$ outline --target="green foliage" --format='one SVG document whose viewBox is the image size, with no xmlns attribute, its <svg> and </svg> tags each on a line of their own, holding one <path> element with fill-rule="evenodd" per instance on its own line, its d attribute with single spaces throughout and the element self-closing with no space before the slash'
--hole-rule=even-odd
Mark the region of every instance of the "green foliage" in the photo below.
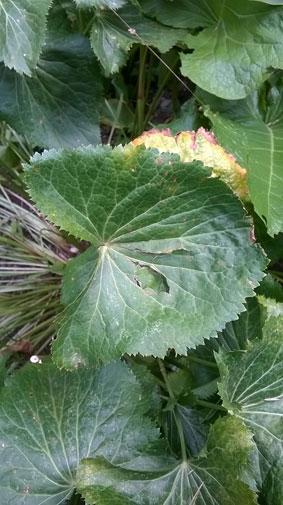
<svg viewBox="0 0 283 505">
<path fill-rule="evenodd" d="M 260 250 L 250 241 L 250 225 L 239 202 L 226 185 L 217 179 L 209 178 L 210 172 L 197 162 L 189 164 L 179 162 L 175 155 L 161 156 L 155 151 L 129 146 L 123 149 L 102 147 L 82 149 L 75 151 L 45 152 L 42 157 L 36 156 L 26 170 L 26 179 L 31 196 L 41 210 L 55 223 L 79 238 L 91 241 L 93 247 L 80 257 L 72 262 L 65 273 L 64 299 L 68 306 L 60 318 L 62 322 L 57 341 L 53 346 L 54 358 L 59 365 L 69 367 L 101 361 L 106 362 L 119 357 L 124 353 L 163 356 L 171 346 L 180 354 L 213 335 L 244 309 L 243 302 L 261 278 L 265 262 Z M 205 226 L 209 222 L 209 235 Z"/>
<path fill-rule="evenodd" d="M 256 213 L 266 221 L 268 231 L 271 236 L 283 231 L 282 208 L 283 179 L 282 172 L 282 152 L 281 147 L 283 136 L 283 100 L 282 96 L 283 84 L 282 72 L 275 74 L 263 88 L 241 101 L 222 101 L 206 94 L 202 93 L 202 99 L 211 106 L 207 111 L 207 115 L 212 121 L 215 133 L 221 144 L 236 155 L 239 162 L 248 169 L 248 184 L 251 197 Z"/>
<path fill-rule="evenodd" d="M 255 342 L 246 354 L 235 352 L 227 354 L 221 353 L 218 358 L 222 381 L 220 390 L 224 405 L 236 416 L 252 429 L 257 447 L 264 459 L 269 464 L 269 471 L 262 486 L 267 489 L 267 504 L 280 505 L 282 498 L 282 420 L 283 413 L 282 394 L 283 387 L 282 360 L 283 346 L 282 335 L 283 316 L 275 318 L 271 317 L 264 326 L 264 336 L 262 341 Z"/>
<path fill-rule="evenodd" d="M 119 10 L 119 17 L 112 11 L 105 10 L 97 12 L 91 29 L 90 39 L 93 50 L 100 61 L 107 75 L 118 71 L 121 66 L 128 60 L 128 52 L 134 43 L 140 42 L 143 45 L 151 45 L 155 47 L 162 53 L 166 52 L 186 35 L 185 31 L 167 27 L 142 15 L 134 6 L 129 5 Z"/>
<path fill-rule="evenodd" d="M 274 0 L 29 0 L 0 1 L 0 182 L 14 191 L 1 188 L 0 205 L 0 492 L 2 505 L 283 505 L 283 354 L 283 247 L 283 180 L 282 176 L 283 106 L 283 1 Z M 26 357 L 36 352 L 30 363 L 21 367 Z M 44 355 L 52 338 L 51 356 Z M 38 211 L 27 198 L 27 190 Z"/>
<path fill-rule="evenodd" d="M 14 68 L 17 72 L 26 74 L 30 76 L 33 68 L 35 68 L 44 40 L 46 24 L 46 19 L 47 13 L 53 0 L 38 0 L 35 2 L 32 0 L 17 0 L 12 2 L 9 0 L 2 0 L 0 7 L 0 60 L 4 62 L 9 68 Z"/>
<path fill-rule="evenodd" d="M 73 33 L 65 25 L 66 21 L 63 16 L 56 19 L 57 14 L 55 10 L 54 17 L 50 20 L 46 43 L 36 67 L 31 77 L 21 76 L 13 70 L 6 69 L 2 63 L 0 67 L 0 93 L 2 98 L 0 108 L 0 118 L 6 121 L 18 132 L 27 135 L 33 145 L 48 147 L 70 147 L 100 142 L 100 136 L 98 122 L 99 116 L 98 111 L 101 92 L 101 82 L 99 69 L 89 46 L 87 39 L 78 33 Z"/>
</svg>

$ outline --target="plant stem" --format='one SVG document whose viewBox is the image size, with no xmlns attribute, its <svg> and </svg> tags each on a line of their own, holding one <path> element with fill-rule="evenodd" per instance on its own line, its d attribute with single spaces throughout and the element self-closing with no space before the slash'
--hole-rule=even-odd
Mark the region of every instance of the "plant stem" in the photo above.
<svg viewBox="0 0 283 505">
<path fill-rule="evenodd" d="M 165 383 L 166 385 L 167 390 L 171 399 L 175 400 L 175 396 L 171 387 L 170 383 L 169 383 L 164 363 L 159 357 L 158 359 L 159 367 Z"/>
<path fill-rule="evenodd" d="M 187 461 L 187 456 L 186 441 L 185 441 L 183 429 L 179 413 L 177 412 L 179 411 L 174 410 L 173 413 L 178 431 L 179 436 L 180 440 L 181 449 L 182 457 L 183 461 Z"/>
<path fill-rule="evenodd" d="M 155 95 L 147 113 L 144 122 L 143 129 L 146 128 L 148 122 L 152 116 L 161 98 L 162 94 L 167 82 L 171 76 L 171 72 L 168 71 L 165 76 L 160 85 Z M 172 68 L 174 68 L 178 60 L 178 58 L 177 58 L 172 66 Z"/>
<path fill-rule="evenodd" d="M 137 102 L 137 127 L 136 136 L 143 132 L 144 119 L 145 97 L 145 67 L 147 52 L 148 50 L 146 46 L 141 45 L 140 48 L 139 71 L 138 85 Z"/>
<path fill-rule="evenodd" d="M 174 409 L 173 413 L 178 431 L 180 442 L 181 447 L 182 457 L 184 461 L 187 461 L 187 455 L 186 444 L 184 436 L 182 424 L 178 412 Z M 170 398 L 174 401 L 176 401 L 175 396 L 171 387 L 170 382 L 169 383 L 164 363 L 162 360 L 158 358 L 159 367 L 168 391 Z"/>
<path fill-rule="evenodd" d="M 217 364 L 203 359 L 193 355 L 188 354 L 186 357 L 191 361 L 201 364 L 205 366 L 217 369 L 218 368 Z M 187 370 L 188 368 L 187 366 L 181 363 L 180 363 L 178 359 L 170 356 L 169 358 L 168 355 L 165 359 L 167 362 L 172 364 L 181 369 Z"/>
<path fill-rule="evenodd" d="M 187 356 L 189 360 L 193 362 L 198 363 L 211 368 L 218 369 L 218 368 L 217 364 L 201 358 L 196 357 L 198 356 L 190 355 L 188 354 Z"/>
<path fill-rule="evenodd" d="M 220 411 L 227 412 L 227 411 L 223 406 L 204 400 L 197 399 L 196 402 L 197 404 L 211 409 Z"/>
</svg>

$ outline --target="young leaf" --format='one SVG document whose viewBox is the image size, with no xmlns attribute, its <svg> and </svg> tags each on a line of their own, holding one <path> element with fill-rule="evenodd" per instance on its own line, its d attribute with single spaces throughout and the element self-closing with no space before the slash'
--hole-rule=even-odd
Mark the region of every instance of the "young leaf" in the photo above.
<svg viewBox="0 0 283 505">
<path fill-rule="evenodd" d="M 258 341 L 246 352 L 220 353 L 217 358 L 222 379 L 220 390 L 224 406 L 237 417 L 244 421 L 254 433 L 255 441 L 260 452 L 269 464 L 270 473 L 269 478 L 269 485 L 272 481 L 268 494 L 271 498 L 267 501 L 271 505 L 280 505 L 282 501 L 281 487 L 282 477 L 283 432 L 282 428 L 283 408 L 283 316 L 277 318 L 271 317 L 264 326 L 264 337 L 262 341 Z"/>
<path fill-rule="evenodd" d="M 99 371 L 82 369 L 69 373 L 58 370 L 53 364 L 28 365 L 16 373 L 8 385 L 1 390 L 0 425 L 0 481 L 1 503 L 23 505 L 61 505 L 74 491 L 76 471 L 82 458 L 102 456 L 113 464 L 140 469 L 155 466 L 157 458 L 160 466 L 163 459 L 168 465 L 174 461 L 170 456 L 166 458 L 166 443 L 159 440 L 159 433 L 150 420 L 143 416 L 150 406 L 148 398 L 130 370 L 123 363 L 114 363 Z"/>
<path fill-rule="evenodd" d="M 217 421 L 212 427 L 209 434 L 206 451 L 203 457 L 176 463 L 176 465 L 168 468 L 157 467 L 153 470 L 139 471 L 134 467 L 130 470 L 112 465 L 105 458 L 85 459 L 77 475 L 77 487 L 86 500 L 87 505 L 94 503 L 98 505 L 105 505 L 110 503 L 130 505 L 181 505 L 185 504 L 208 505 L 220 504 L 224 505 L 255 505 L 255 496 L 248 486 L 239 480 L 240 472 L 246 465 L 249 452 L 252 446 L 249 431 L 236 419 L 226 417 Z"/>
<path fill-rule="evenodd" d="M 31 71 L 36 65 L 44 40 L 46 24 L 46 17 L 52 0 L 1 0 L 0 7 L 0 61 L 3 61 L 10 68 L 14 68 L 17 72 L 31 75 Z"/>
<path fill-rule="evenodd" d="M 226 148 L 235 155 L 241 165 L 247 167 L 248 173 L 248 185 L 252 202 L 257 213 L 267 224 L 268 233 L 272 236 L 283 230 L 282 200 L 283 186 L 282 164 L 283 160 L 282 146 L 283 134 L 283 78 L 280 74 L 276 83 L 272 87 L 268 96 L 268 107 L 264 112 L 260 106 L 260 94 L 256 93 L 241 101 L 221 101 L 205 93 L 201 93 L 201 97 L 211 108 L 206 112 L 213 124 L 213 130 L 219 142 Z"/>
<path fill-rule="evenodd" d="M 223 328 L 226 322 L 236 318 L 238 313 L 243 311 L 245 297 L 253 295 L 253 289 L 264 275 L 261 271 L 267 263 L 261 251 L 250 239 L 250 224 L 239 201 L 223 182 L 210 176 L 210 170 L 199 163 L 181 163 L 175 155 L 160 156 L 156 150 L 135 149 L 130 145 L 125 148 L 91 147 L 70 151 L 46 152 L 41 156 L 37 154 L 26 168 L 26 179 L 32 197 L 42 211 L 54 222 L 77 237 L 91 241 L 95 247 L 85 255 L 71 263 L 64 280 L 70 288 L 66 288 L 68 306 L 60 318 L 61 328 L 53 347 L 54 357 L 58 364 L 68 367 L 102 361 L 106 362 L 125 353 L 164 356 L 168 348 L 175 348 L 178 353 L 184 353 L 188 347 L 194 347 Z M 140 269 L 147 269 L 151 280 L 141 281 Z M 82 269 L 86 284 L 79 280 Z"/>
<path fill-rule="evenodd" d="M 105 70 L 107 75 L 118 71 L 121 66 L 126 62 L 128 56 L 128 52 L 134 43 L 139 43 L 156 47 L 161 53 L 166 52 L 180 40 L 185 36 L 185 32 L 163 25 L 144 16 L 139 12 L 135 6 L 128 5 L 119 10 L 119 17 L 113 11 L 105 10 L 97 12 L 91 31 L 90 39 L 92 47 Z"/>
<path fill-rule="evenodd" d="M 52 31 L 36 68 L 33 73 L 32 77 L 20 76 L 15 71 L 6 69 L 2 63 L 0 67 L 0 91 L 2 99 L 0 105 L 0 118 L 6 121 L 18 132 L 26 135 L 33 144 L 43 147 L 72 147 L 84 144 L 100 142 L 100 136 L 98 124 L 98 114 L 101 86 L 100 73 L 87 39 L 79 34 L 60 30 L 54 37 Z"/>
<path fill-rule="evenodd" d="M 282 38 L 282 28 L 283 12 L 282 7 L 273 7 L 260 3 L 243 0 L 211 0 L 208 4 L 207 0 L 201 0 L 196 3 L 202 14 L 202 23 L 195 26 L 205 28 L 196 35 L 189 34 L 184 40 L 190 49 L 194 49 L 193 54 L 181 54 L 182 73 L 202 88 L 211 93 L 223 98 L 232 99 L 244 98 L 257 88 L 266 78 L 268 67 L 282 68 L 283 63 Z M 186 3 L 194 5 L 196 0 L 190 0 Z"/>
</svg>

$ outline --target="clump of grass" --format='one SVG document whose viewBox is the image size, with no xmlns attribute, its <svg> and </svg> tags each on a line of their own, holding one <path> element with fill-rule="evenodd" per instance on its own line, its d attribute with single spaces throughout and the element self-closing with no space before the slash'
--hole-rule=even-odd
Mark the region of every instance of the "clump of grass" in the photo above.
<svg viewBox="0 0 283 505">
<path fill-rule="evenodd" d="M 2 354 L 9 351 L 14 351 L 39 354 L 46 350 L 55 333 L 54 318 L 61 309 L 60 298 L 61 273 L 67 260 L 78 250 L 66 241 L 57 230 L 39 214 L 30 202 L 15 193 L 0 186 L 0 349 Z"/>
</svg>

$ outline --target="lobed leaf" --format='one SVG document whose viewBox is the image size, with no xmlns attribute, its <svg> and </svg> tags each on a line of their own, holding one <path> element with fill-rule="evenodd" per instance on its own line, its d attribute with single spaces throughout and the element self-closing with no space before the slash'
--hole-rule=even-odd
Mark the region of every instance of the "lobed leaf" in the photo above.
<svg viewBox="0 0 283 505">
<path fill-rule="evenodd" d="M 0 483 L 1 499 L 3 504 L 32 505 L 59 505 L 72 495 L 75 485 L 77 469 L 81 463 L 82 458 L 102 456 L 111 464 L 140 469 L 153 468 L 157 464 L 170 464 L 174 459 L 169 457 L 165 442 L 159 440 L 159 433 L 150 420 L 143 416 L 150 407 L 149 398 L 125 364 L 119 363 L 112 364 L 99 371 L 92 369 L 80 369 L 71 373 L 58 370 L 55 366 L 49 363 L 40 365 L 27 365 L 12 377 L 8 385 L 1 390 L 0 417 Z"/>
<path fill-rule="evenodd" d="M 217 504 L 226 505 L 250 505 L 255 504 L 255 496 L 248 486 L 239 480 L 239 476 L 246 463 L 249 452 L 252 446 L 249 432 L 238 420 L 226 417 L 217 421 L 210 430 L 206 451 L 203 457 L 179 462 L 174 466 L 168 468 L 156 467 L 154 471 L 137 471 L 136 469 L 126 470 L 120 467 L 115 467 L 103 458 L 87 459 L 83 461 L 83 465 L 77 475 L 77 488 L 83 495 L 88 505 L 95 503 L 102 505 L 111 503 L 127 505 L 180 505 L 192 503 L 198 505 L 213 505 Z"/>
<path fill-rule="evenodd" d="M 265 79 L 269 68 L 283 68 L 282 33 L 283 11 L 281 6 L 276 7 L 244 0 L 213 0 L 209 2 L 202 0 L 197 3 L 201 12 L 198 17 L 198 24 L 194 28 L 205 28 L 195 35 L 189 34 L 184 40 L 188 47 L 194 50 L 192 54 L 181 54 L 182 68 L 182 73 L 203 89 L 217 96 L 228 99 L 237 99 L 244 98 L 260 86 Z M 187 11 L 189 16 L 190 5 L 195 10 L 195 0 L 187 1 Z"/>
<path fill-rule="evenodd" d="M 20 73 L 24 73 L 30 76 L 32 69 L 36 66 L 44 40 L 47 14 L 53 0 L 13 0 L 1 0 L 0 7 L 0 61 L 4 61 L 4 64 Z"/>
<path fill-rule="evenodd" d="M 100 142 L 100 134 L 98 125 L 101 85 L 100 73 L 86 38 L 78 34 L 61 31 L 53 35 L 52 31 L 36 68 L 33 73 L 32 77 L 20 76 L 13 70 L 0 66 L 0 92 L 2 97 L 0 107 L 0 118 L 6 121 L 17 131 L 25 135 L 35 145 L 43 147 L 72 147 L 90 143 L 94 144 Z"/>
<path fill-rule="evenodd" d="M 37 154 L 26 168 L 26 179 L 32 198 L 49 219 L 79 238 L 90 241 L 93 245 L 84 255 L 70 262 L 64 276 L 63 299 L 68 305 L 58 320 L 61 324 L 58 338 L 53 345 L 55 363 L 68 367 L 115 359 L 125 353 L 164 356 L 168 348 L 174 348 L 177 353 L 185 353 L 188 347 L 194 347 L 223 328 L 226 322 L 237 318 L 237 314 L 244 310 L 245 297 L 253 295 L 253 289 L 262 277 L 266 261 L 260 249 L 250 240 L 250 224 L 238 199 L 222 181 L 210 177 L 210 170 L 202 166 L 200 162 L 181 163 L 176 155 L 165 154 L 161 156 L 156 150 L 135 149 L 130 145 L 125 148 L 91 147 L 70 151 L 46 152 L 41 156 Z"/>
<path fill-rule="evenodd" d="M 247 168 L 248 172 L 247 181 L 251 198 L 256 212 L 266 223 L 268 232 L 271 236 L 283 230 L 282 204 L 283 184 L 282 166 L 283 156 L 282 150 L 283 128 L 283 102 L 282 98 L 283 82 L 282 74 L 279 74 L 267 97 L 267 107 L 264 112 L 260 106 L 260 97 L 257 93 L 242 101 L 220 101 L 207 94 L 201 94 L 201 97 L 212 107 L 206 111 L 213 124 L 213 129 L 218 140 L 225 148 L 234 153 L 241 164 Z"/>
<path fill-rule="evenodd" d="M 226 152 L 221 145 L 219 145 L 213 133 L 206 130 L 201 126 L 197 131 L 179 131 L 176 136 L 172 136 L 171 131 L 167 129 L 160 130 L 154 129 L 145 132 L 137 138 L 132 141 L 133 146 L 144 145 L 148 148 L 153 147 L 158 149 L 160 153 L 167 152 L 179 154 L 181 161 L 188 162 L 199 160 L 213 169 L 212 176 L 220 177 L 243 201 L 248 201 L 249 199 L 246 181 L 246 169 L 242 168 L 236 161 L 235 156 Z"/>
<path fill-rule="evenodd" d="M 185 31 L 165 26 L 144 16 L 135 6 L 127 5 L 119 10 L 118 16 L 111 10 L 105 10 L 97 12 L 92 26 L 90 37 L 92 47 L 100 62 L 105 70 L 106 74 L 116 73 L 127 60 L 129 50 L 135 42 L 144 45 L 151 45 L 155 47 L 162 53 L 166 52 L 185 36 Z"/>
<path fill-rule="evenodd" d="M 256 342 L 247 352 L 219 353 L 217 359 L 221 375 L 220 391 L 224 406 L 238 418 L 242 420 L 253 432 L 257 447 L 263 458 L 265 465 L 268 464 L 269 470 L 262 485 L 269 505 L 279 505 L 282 500 L 282 470 L 283 436 L 282 424 L 283 410 L 283 316 L 276 317 L 270 317 L 264 327 L 264 336 L 262 341 Z"/>
</svg>

